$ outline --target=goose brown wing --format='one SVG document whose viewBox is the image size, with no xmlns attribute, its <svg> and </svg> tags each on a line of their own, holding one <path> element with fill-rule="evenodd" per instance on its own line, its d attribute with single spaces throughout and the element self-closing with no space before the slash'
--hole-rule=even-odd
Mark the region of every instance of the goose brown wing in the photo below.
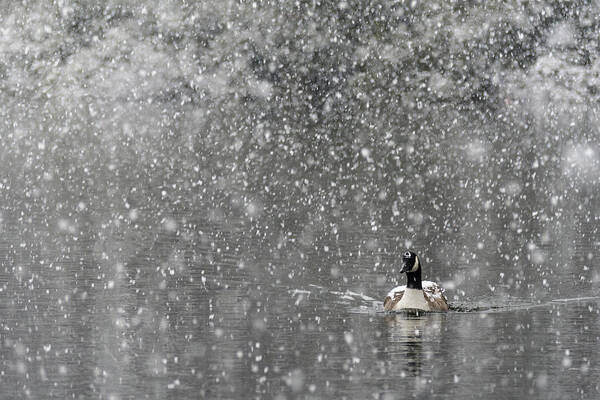
<svg viewBox="0 0 600 400">
<path fill-rule="evenodd" d="M 397 303 L 402 299 L 404 292 L 405 291 L 396 291 L 387 295 L 384 301 L 384 310 L 387 311 L 392 311 Z"/>
<path fill-rule="evenodd" d="M 449 307 L 447 303 L 447 300 L 444 294 L 444 289 L 438 285 L 432 282 L 428 282 L 428 285 L 423 284 L 423 289 L 425 296 L 426 300 L 433 311 L 448 311 Z"/>
</svg>

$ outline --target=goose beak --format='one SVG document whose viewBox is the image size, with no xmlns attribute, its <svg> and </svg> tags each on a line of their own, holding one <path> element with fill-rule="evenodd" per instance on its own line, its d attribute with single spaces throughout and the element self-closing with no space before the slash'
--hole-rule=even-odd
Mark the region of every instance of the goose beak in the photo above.
<svg viewBox="0 0 600 400">
<path fill-rule="evenodd" d="M 400 273 L 404 273 L 409 271 L 411 269 L 409 268 L 408 267 L 408 266 L 406 262 L 403 262 L 402 267 L 400 271 Z"/>
</svg>

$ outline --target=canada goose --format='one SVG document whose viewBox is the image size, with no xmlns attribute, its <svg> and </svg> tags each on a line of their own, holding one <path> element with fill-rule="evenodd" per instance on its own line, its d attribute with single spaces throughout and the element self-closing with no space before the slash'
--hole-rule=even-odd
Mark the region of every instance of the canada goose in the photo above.
<svg viewBox="0 0 600 400">
<path fill-rule="evenodd" d="M 449 307 L 444 293 L 444 289 L 434 282 L 421 280 L 421 263 L 419 258 L 413 251 L 407 251 L 402 255 L 403 263 L 400 273 L 406 273 L 407 277 L 407 285 L 399 286 L 391 290 L 386 297 L 384 301 L 384 309 L 387 311 L 412 310 L 427 311 L 448 311 Z"/>
</svg>

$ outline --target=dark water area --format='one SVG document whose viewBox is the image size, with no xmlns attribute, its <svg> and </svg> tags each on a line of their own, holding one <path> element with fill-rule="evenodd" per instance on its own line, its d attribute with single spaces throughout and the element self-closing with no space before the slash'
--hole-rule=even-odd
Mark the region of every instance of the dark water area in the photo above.
<svg viewBox="0 0 600 400">
<path fill-rule="evenodd" d="M 110 1 L 0 2 L 0 398 L 7 398 L 341 399 L 468 398 L 599 399 L 600 365 L 596 351 L 600 342 L 600 108 L 599 9 L 587 1 L 508 4 L 358 0 L 331 2 L 286 0 L 255 2 L 221 1 L 126 2 Z M 382 300 L 392 287 L 404 283 L 397 258 L 409 247 L 421 255 L 424 278 L 442 284 L 453 310 L 442 314 L 409 315 L 382 313 Z"/>
</svg>

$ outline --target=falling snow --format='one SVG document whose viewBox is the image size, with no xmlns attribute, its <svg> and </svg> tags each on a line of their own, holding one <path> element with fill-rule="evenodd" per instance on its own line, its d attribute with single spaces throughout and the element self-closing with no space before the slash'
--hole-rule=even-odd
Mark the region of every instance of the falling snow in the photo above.
<svg viewBox="0 0 600 400">
<path fill-rule="evenodd" d="M 600 55 L 598 37 L 600 10 L 594 2 L 491 2 L 347 0 L 183 1 L 9 1 L 0 5 L 0 273 L 0 398 L 373 398 L 600 398 L 599 340 L 600 286 Z M 442 285 L 453 310 L 446 314 L 412 316 L 383 313 L 381 302 L 390 289 L 406 283 L 399 271 L 399 256 L 408 247 L 422 255 L 424 278 Z"/>
</svg>

